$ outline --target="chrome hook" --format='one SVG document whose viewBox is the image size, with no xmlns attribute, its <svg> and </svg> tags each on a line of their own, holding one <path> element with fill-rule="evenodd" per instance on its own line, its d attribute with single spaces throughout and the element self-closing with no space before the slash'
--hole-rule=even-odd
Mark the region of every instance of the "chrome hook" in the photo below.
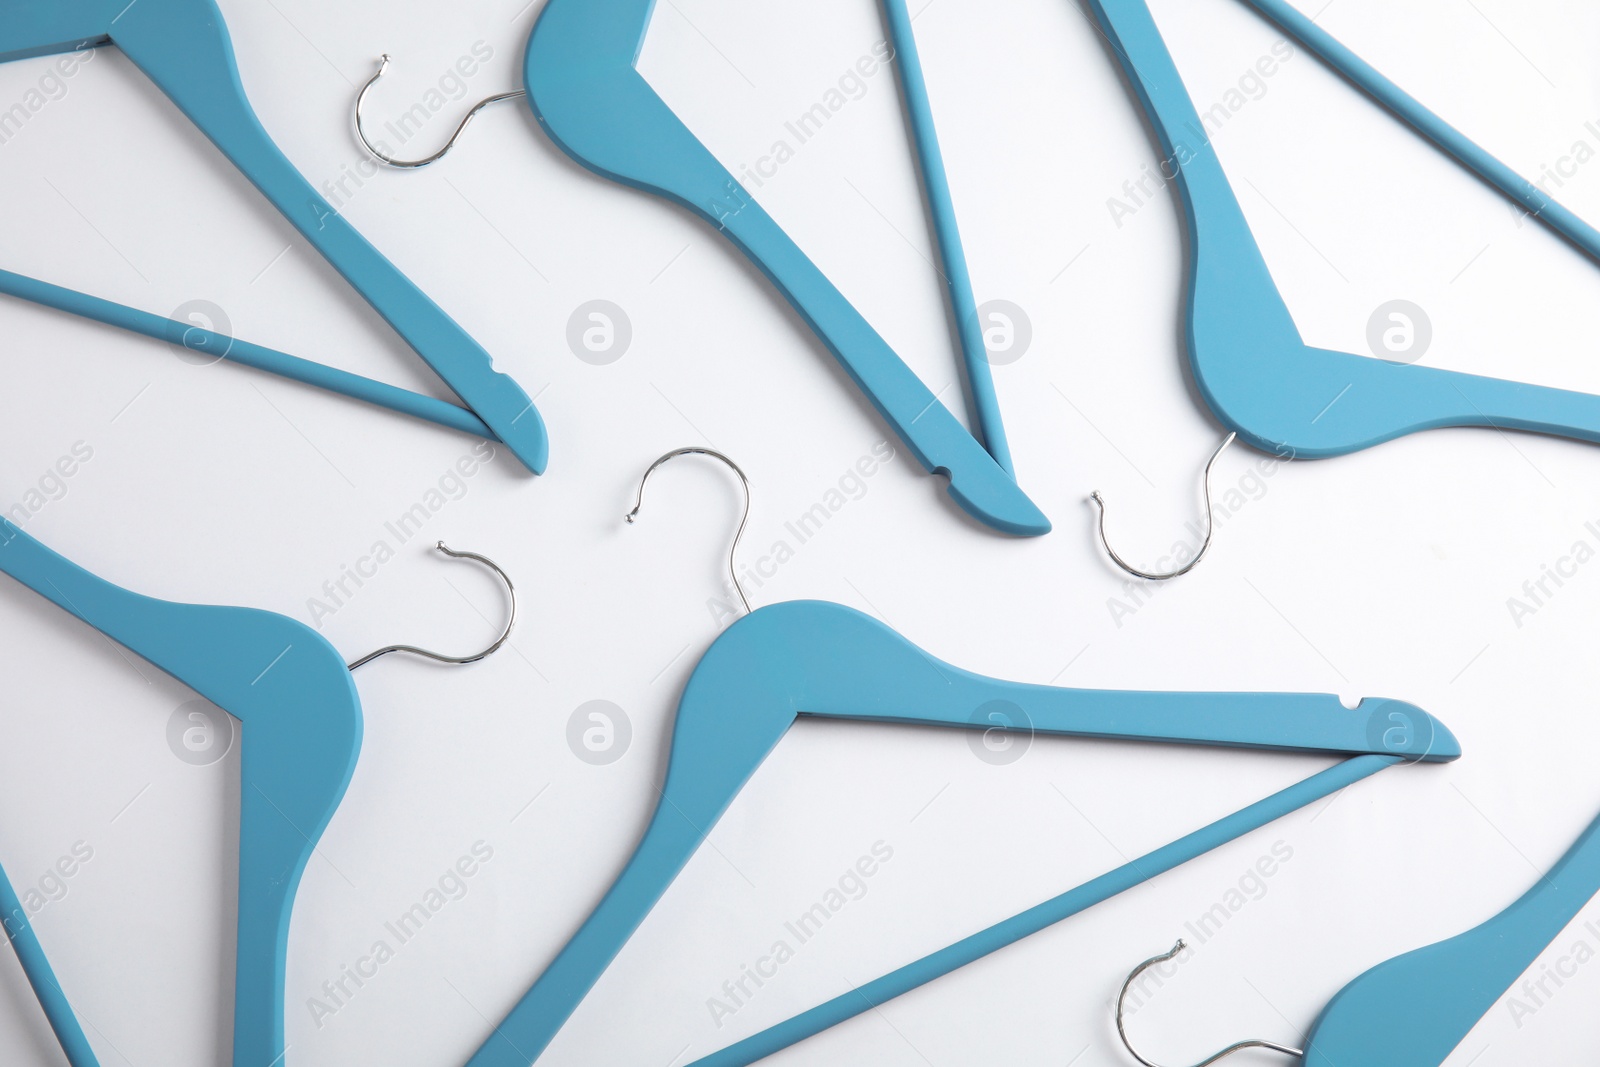
<svg viewBox="0 0 1600 1067">
<path fill-rule="evenodd" d="M 1195 557 L 1180 568 L 1166 572 L 1147 572 L 1130 565 L 1110 546 L 1105 529 L 1107 505 L 1100 491 L 1095 490 L 1090 497 L 1099 507 L 1098 533 L 1102 545 L 1113 562 L 1125 572 L 1139 578 L 1152 581 L 1167 581 L 1187 574 L 1204 558 L 1209 549 L 1214 531 L 1211 492 L 1211 472 L 1216 461 L 1236 438 L 1237 433 L 1229 433 L 1207 462 L 1203 476 L 1206 530 L 1204 539 Z"/>
<path fill-rule="evenodd" d="M 479 112 L 489 105 L 502 101 L 524 96 L 526 91 L 519 90 L 502 93 L 485 98 L 471 108 L 443 147 L 431 155 L 417 160 L 401 160 L 390 156 L 375 146 L 367 136 L 363 122 L 363 108 L 369 91 L 385 74 L 391 61 L 390 55 L 386 53 L 381 56 L 378 70 L 363 86 L 357 95 L 354 111 L 356 134 L 366 151 L 379 162 L 391 167 L 405 169 L 417 169 L 431 164 L 442 158 L 454 147 L 455 143 Z"/>
<path fill-rule="evenodd" d="M 1117 1000 L 1115 1018 L 1118 1034 L 1123 1044 L 1131 1056 L 1145 1067 L 1160 1067 L 1135 1050 L 1126 1032 L 1124 1016 L 1124 1003 L 1131 987 L 1143 973 L 1152 967 L 1170 961 L 1187 949 L 1187 943 L 1181 938 L 1170 952 L 1150 958 L 1133 970 L 1123 985 Z M 1303 1058 L 1306 1054 L 1301 1050 L 1266 1040 L 1252 1039 L 1235 1043 L 1192 1066 L 1206 1067 L 1243 1050 L 1257 1048 L 1273 1051 L 1297 1058 Z"/>
<path fill-rule="evenodd" d="M 730 468 L 738 477 L 743 487 L 745 499 L 744 511 L 729 551 L 728 560 L 730 578 L 747 614 L 753 611 L 743 590 L 736 571 L 736 554 L 749 517 L 751 505 L 751 492 L 748 479 L 740 467 L 725 455 L 712 449 L 694 446 L 674 450 L 665 454 L 654 461 L 645 473 L 639 485 L 634 508 L 625 516 L 626 523 L 633 524 L 639 515 L 645 487 L 650 477 L 660 466 L 677 457 L 685 455 L 703 455 L 716 459 Z"/>
<path fill-rule="evenodd" d="M 508 575 L 492 560 L 485 556 L 472 552 L 452 550 L 441 540 L 436 546 L 437 550 L 449 557 L 469 559 L 480 563 L 492 570 L 504 584 L 509 600 L 509 613 L 504 629 L 498 638 L 490 645 L 480 652 L 463 657 L 450 656 L 409 645 L 392 645 L 373 652 L 349 664 L 348 669 L 352 671 L 390 653 L 408 653 L 443 663 L 455 665 L 470 664 L 486 658 L 500 649 L 509 638 L 515 623 L 517 608 L 515 587 Z"/>
</svg>

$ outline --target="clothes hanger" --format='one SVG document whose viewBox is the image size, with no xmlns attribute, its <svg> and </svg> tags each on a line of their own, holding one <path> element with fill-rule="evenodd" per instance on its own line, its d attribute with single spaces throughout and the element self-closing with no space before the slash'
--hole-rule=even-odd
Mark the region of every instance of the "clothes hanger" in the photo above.
<svg viewBox="0 0 1600 1067">
<path fill-rule="evenodd" d="M 1144 0 L 1088 0 L 1152 125 L 1164 156 L 1163 169 L 1179 188 L 1188 234 L 1187 344 L 1193 376 L 1210 410 L 1256 448 L 1308 458 L 1329 457 L 1363 449 L 1416 431 L 1451 426 L 1483 426 L 1539 432 L 1593 442 L 1600 441 L 1600 396 L 1409 364 L 1401 364 L 1305 345 L 1273 279 L 1208 137 L 1195 135 L 1205 127 Z M 1600 259 L 1600 234 L 1441 120 L 1282 0 L 1245 1 L 1444 151 L 1593 258 Z"/>
<path fill-rule="evenodd" d="M 489 355 L 326 202 L 278 149 L 257 118 L 244 92 L 226 25 L 213 0 L 72 0 L 0 0 L 0 62 L 113 44 L 120 48 L 189 118 L 463 400 L 475 416 L 534 474 L 544 471 L 549 453 L 544 424 L 532 402 L 514 379 L 493 370 Z M 391 408 L 479 433 L 477 427 L 421 398 L 405 399 L 399 390 L 324 367 L 313 372 L 291 357 L 234 341 L 238 361 Z M 0 291 L 148 335 L 158 327 L 166 338 L 184 337 L 193 324 L 161 319 L 55 286 L 42 301 L 43 284 L 14 274 L 0 274 Z"/>
<path fill-rule="evenodd" d="M 1049 532 L 1050 522 L 1016 484 L 970 278 L 905 0 L 882 0 L 897 69 L 965 369 L 976 431 L 969 433 L 745 188 L 674 114 L 635 67 L 655 0 L 548 0 L 530 35 L 525 58 L 526 96 L 536 118 L 557 145 L 590 170 L 687 207 L 723 232 L 792 304 L 927 471 L 949 476 L 949 494 L 973 517 L 1003 532 L 1030 537 Z M 357 132 L 373 157 L 394 166 L 419 167 L 441 159 L 482 106 L 524 94 L 499 94 L 475 105 L 442 150 L 421 160 L 401 161 L 382 153 L 365 137 L 360 118 L 366 94 L 387 69 L 388 55 L 356 98 Z"/>
<path fill-rule="evenodd" d="M 1027 685 L 986 678 L 940 662 L 869 616 L 835 603 L 793 601 L 759 608 L 730 625 L 712 644 L 688 680 L 679 704 L 662 798 L 634 855 L 594 911 L 469 1062 L 469 1067 L 527 1067 L 536 1060 L 641 923 L 760 764 L 800 716 L 885 723 L 1010 729 L 1021 720 L 1042 734 L 1347 755 L 1350 759 L 1044 904 L 700 1062 L 722 1066 L 750 1063 L 1098 902 L 1371 774 L 1400 762 L 1454 760 L 1460 749 L 1448 729 L 1417 707 L 1397 701 L 1369 700 L 1352 711 L 1332 695 L 1114 692 Z M 998 701 L 1019 711 L 998 728 L 983 713 Z M 726 462 L 744 480 L 736 464 L 711 449 L 685 449 L 659 459 L 694 452 Z"/>
<path fill-rule="evenodd" d="M 353 775 L 362 735 L 361 705 L 350 672 L 386 654 L 404 652 L 448 664 L 474 663 L 497 651 L 508 639 L 515 620 L 515 589 L 506 574 L 487 556 L 436 546 L 446 556 L 473 560 L 491 569 L 505 585 L 511 608 L 505 630 L 487 650 L 458 658 L 407 645 L 391 645 L 346 665 L 332 645 L 316 631 L 282 615 L 253 609 L 180 604 L 152 599 L 116 586 L 71 563 L 0 517 L 0 570 L 159 668 L 244 723 L 241 751 L 238 911 L 234 1006 L 233 1067 L 281 1067 L 286 1052 L 284 1034 L 285 967 L 291 911 L 301 876 Z M 95 1061 L 28 926 L 24 910 L 18 954 L 74 1067 L 94 1067 Z M 10 897 L 0 902 L 14 913 Z"/>
<path fill-rule="evenodd" d="M 1328 1003 L 1312 1027 L 1304 1050 L 1265 1041 L 1241 1041 L 1195 1066 L 1203 1067 L 1246 1047 L 1262 1047 L 1303 1059 L 1312 1067 L 1440 1067 L 1485 1014 L 1600 891 L 1600 822 L 1598 818 L 1542 880 L 1509 908 L 1472 931 L 1381 963 L 1347 985 Z M 1123 1004 L 1129 988 L 1147 968 L 1175 958 L 1187 947 L 1181 940 L 1173 951 L 1143 963 L 1129 977 L 1117 1002 L 1118 1031 L 1130 1053 L 1146 1067 L 1156 1067 L 1132 1048 L 1123 1025 Z"/>
</svg>

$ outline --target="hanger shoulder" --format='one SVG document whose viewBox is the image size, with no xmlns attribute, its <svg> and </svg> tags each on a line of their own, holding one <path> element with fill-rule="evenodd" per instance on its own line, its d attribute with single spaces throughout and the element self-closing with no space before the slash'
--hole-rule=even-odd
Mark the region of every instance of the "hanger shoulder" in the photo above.
<svg viewBox="0 0 1600 1067">
<path fill-rule="evenodd" d="M 1091 6 L 1155 131 L 1163 156 L 1160 170 L 1177 185 L 1189 234 L 1187 345 L 1195 379 L 1208 406 L 1247 442 L 1261 449 L 1300 458 L 1322 458 L 1360 450 L 1413 432 L 1448 426 L 1495 426 L 1600 442 L 1600 397 L 1413 364 L 1403 364 L 1307 346 L 1285 304 L 1212 145 L 1212 133 L 1187 90 L 1145 0 L 1090 0 Z M 1283 0 L 1244 0 L 1337 71 L 1463 165 L 1593 257 L 1600 257 L 1600 233 L 1549 199 L 1413 99 Z"/>
<path fill-rule="evenodd" d="M 150 598 L 121 588 L 64 559 L 5 520 L 0 520 L 0 570 L 142 657 L 242 721 L 238 937 L 235 991 L 235 1062 L 272 1063 L 282 1054 L 285 963 L 290 913 L 302 873 L 353 776 L 362 734 L 360 702 L 349 672 L 334 648 L 312 629 L 276 613 L 243 608 L 184 605 Z"/>
</svg>

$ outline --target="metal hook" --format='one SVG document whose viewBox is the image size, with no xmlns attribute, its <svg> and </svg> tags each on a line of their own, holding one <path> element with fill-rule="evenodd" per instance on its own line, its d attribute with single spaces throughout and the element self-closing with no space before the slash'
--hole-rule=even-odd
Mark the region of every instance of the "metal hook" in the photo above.
<svg viewBox="0 0 1600 1067">
<path fill-rule="evenodd" d="M 504 584 L 509 600 L 509 611 L 507 621 L 501 634 L 493 643 L 480 652 L 463 657 L 450 656 L 409 645 L 392 645 L 373 652 L 348 665 L 348 669 L 352 671 L 390 653 L 408 653 L 443 663 L 455 665 L 470 664 L 484 659 L 498 651 L 508 640 L 515 624 L 517 608 L 515 587 L 508 575 L 492 560 L 480 554 L 451 549 L 441 540 L 435 547 L 446 556 L 473 560 L 482 564 L 494 572 Z"/>
<path fill-rule="evenodd" d="M 1160 1067 L 1136 1051 L 1127 1035 L 1124 1019 L 1124 1003 L 1131 987 L 1140 976 L 1151 967 L 1170 961 L 1187 949 L 1186 941 L 1180 939 L 1170 952 L 1153 957 L 1135 968 L 1123 985 L 1117 1000 L 1115 1018 L 1119 1036 L 1130 1055 L 1145 1067 Z M 1237 1042 L 1193 1066 L 1206 1067 L 1245 1049 L 1260 1048 L 1303 1059 L 1305 1053 L 1301 1050 L 1269 1041 L 1254 1039 Z"/>
<path fill-rule="evenodd" d="M 647 470 L 640 482 L 634 508 L 624 518 L 630 525 L 635 522 L 641 509 L 645 485 L 655 470 L 670 460 L 680 456 L 693 454 L 711 457 L 728 466 L 739 478 L 743 487 L 745 498 L 744 511 L 729 551 L 728 562 L 730 578 L 747 614 L 753 611 L 743 590 L 736 571 L 736 553 L 747 523 L 751 506 L 751 492 L 748 479 L 742 469 L 724 454 L 709 448 L 690 446 L 669 452 L 655 460 Z"/>
<path fill-rule="evenodd" d="M 1236 438 L 1236 433 L 1229 433 L 1207 462 L 1203 477 L 1206 530 L 1204 539 L 1196 556 L 1185 565 L 1175 570 L 1160 573 L 1143 571 L 1127 563 L 1109 544 L 1105 528 L 1107 506 L 1100 491 L 1095 490 L 1090 497 L 1099 507 L 1098 531 L 1100 540 L 1107 554 L 1120 569 L 1138 578 L 1153 581 L 1167 581 L 1188 573 L 1205 557 L 1210 546 L 1214 529 L 1211 496 L 1211 472 L 1216 461 Z"/>
<path fill-rule="evenodd" d="M 379 150 L 369 139 L 365 131 L 363 121 L 363 110 L 366 98 L 372 87 L 384 76 L 391 61 L 390 55 L 386 53 L 381 56 L 378 70 L 364 85 L 356 98 L 354 114 L 357 136 L 368 153 L 381 163 L 394 168 L 413 169 L 430 165 L 446 155 L 479 112 L 489 105 L 502 101 L 524 96 L 526 91 L 518 90 L 497 94 L 481 100 L 467 113 L 445 145 L 435 153 L 424 158 L 413 160 L 402 160 L 394 158 Z"/>
</svg>

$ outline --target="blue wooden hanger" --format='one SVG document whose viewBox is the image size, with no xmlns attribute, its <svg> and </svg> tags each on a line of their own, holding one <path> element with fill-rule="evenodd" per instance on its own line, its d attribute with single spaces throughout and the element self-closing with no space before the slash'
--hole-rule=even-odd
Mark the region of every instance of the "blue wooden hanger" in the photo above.
<svg viewBox="0 0 1600 1067">
<path fill-rule="evenodd" d="M 594 911 L 470 1061 L 469 1067 L 529 1067 L 539 1056 L 657 902 L 742 787 L 800 716 L 917 725 L 1035 730 L 1050 735 L 1348 755 L 1353 758 L 1008 921 L 700 1062 L 722 1066 L 749 1063 L 986 954 L 1386 767 L 1405 761 L 1452 761 L 1460 752 L 1452 733 L 1425 712 L 1399 701 L 1369 700 L 1352 711 L 1332 695 L 1123 692 L 1067 689 L 994 680 L 942 663 L 867 615 L 837 604 L 798 600 L 759 608 L 724 630 L 697 665 L 680 699 L 662 797 L 634 855 Z M 649 469 L 686 452 L 709 455 L 739 469 L 721 454 L 698 448 L 669 453 Z"/>
<path fill-rule="evenodd" d="M 1415 365 L 1400 364 L 1305 345 L 1273 280 L 1199 116 L 1144 0 L 1089 0 L 1155 130 L 1164 156 L 1163 170 L 1179 187 L 1188 230 L 1187 348 L 1195 380 L 1210 409 L 1245 441 L 1264 450 L 1311 459 L 1348 453 L 1417 431 L 1448 426 L 1494 426 L 1600 442 L 1600 396 Z M 1418 103 L 1283 0 L 1245 0 L 1324 61 L 1435 144 L 1593 258 L 1600 259 L 1600 234 Z"/>
<path fill-rule="evenodd" d="M 556 144 L 583 165 L 597 173 L 686 206 L 725 233 L 791 303 L 927 471 L 949 476 L 949 493 L 970 515 L 1003 532 L 1032 537 L 1049 532 L 1050 522 L 1016 484 L 978 313 L 909 14 L 904 0 L 882 0 L 902 92 L 965 369 L 977 435 L 968 432 L 777 223 L 659 97 L 635 66 L 655 0 L 548 0 L 530 35 L 525 58 L 525 91 L 491 96 L 471 109 L 444 147 L 426 158 L 406 161 L 388 156 L 364 134 L 361 109 L 367 93 L 387 68 L 387 55 L 356 99 L 356 130 L 373 157 L 391 166 L 416 168 L 441 159 L 482 106 L 525 94 L 538 121 Z"/>
<path fill-rule="evenodd" d="M 1049 532 L 1049 522 L 1009 474 L 981 335 L 910 26 L 903 0 L 884 0 L 892 37 L 902 59 L 899 67 L 924 178 L 961 337 L 963 353 L 987 447 L 965 429 L 755 199 L 671 110 L 635 67 L 655 0 L 549 0 L 532 30 L 525 55 L 525 86 L 536 119 L 560 148 L 594 172 L 681 204 L 713 224 L 748 256 L 798 311 L 927 471 L 949 475 L 948 492 L 970 515 L 1003 532 L 1033 536 Z"/>
<path fill-rule="evenodd" d="M 0 518 L 0 570 L 158 667 L 244 723 L 241 756 L 238 910 L 233 1049 L 233 1067 L 283 1067 L 285 966 L 291 910 L 300 879 L 354 772 L 362 735 L 361 705 L 350 671 L 386 654 L 403 651 L 447 663 L 472 663 L 496 651 L 510 635 L 510 625 L 486 651 L 467 657 L 451 657 L 405 645 L 388 646 L 348 665 L 319 633 L 283 615 L 253 609 L 177 604 L 134 594 L 83 570 Z M 95 1059 L 9 886 L 0 888 L 0 901 L 20 958 L 73 1067 L 94 1067 Z M 440 551 L 486 564 L 506 583 L 515 619 L 514 589 L 499 567 L 482 555 L 449 550 L 441 542 Z"/>
<path fill-rule="evenodd" d="M 1240 1042 L 1202 1062 L 1201 1067 L 1245 1048 L 1262 1047 L 1304 1059 L 1312 1067 L 1440 1067 L 1488 1011 L 1600 891 L 1600 822 L 1598 818 L 1541 881 L 1509 908 L 1473 930 L 1381 963 L 1345 986 L 1322 1011 L 1311 1030 L 1304 1050 L 1259 1040 Z M 1145 962 L 1131 974 L 1118 1001 L 1117 1018 L 1122 1041 L 1140 1062 L 1152 1067 L 1130 1044 L 1122 1021 L 1122 1002 L 1135 980 L 1148 968 L 1175 958 L 1187 947 L 1181 940 L 1172 951 Z"/>
<path fill-rule="evenodd" d="M 0 291 L 151 336 L 208 338 L 212 352 L 229 352 L 229 358 L 354 397 L 503 441 L 530 471 L 541 473 L 547 464 L 548 444 L 542 419 L 526 393 L 509 377 L 493 370 L 488 354 L 326 202 L 278 149 L 254 113 L 241 82 L 227 28 L 213 0 L 0 0 L 0 62 L 113 44 L 120 48 L 281 212 L 471 409 L 471 419 L 438 401 L 226 338 L 82 294 L 0 271 Z"/>
</svg>

